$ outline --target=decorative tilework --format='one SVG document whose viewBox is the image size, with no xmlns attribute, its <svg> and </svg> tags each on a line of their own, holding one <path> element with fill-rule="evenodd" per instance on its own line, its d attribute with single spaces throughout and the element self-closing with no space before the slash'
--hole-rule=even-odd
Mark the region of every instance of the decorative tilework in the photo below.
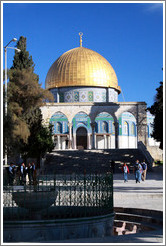
<svg viewBox="0 0 166 246">
<path fill-rule="evenodd" d="M 93 92 L 92 91 L 88 91 L 88 100 L 91 102 L 93 102 Z"/>
<path fill-rule="evenodd" d="M 107 100 L 107 90 L 108 92 L 108 101 L 111 102 L 117 102 L 118 100 L 118 94 L 116 90 L 112 88 L 105 89 L 107 88 L 99 88 L 85 87 L 79 88 L 81 87 L 75 87 L 71 88 L 65 87 L 66 88 L 51 89 L 50 91 L 53 93 L 54 97 L 55 100 L 53 101 L 57 102 L 57 95 L 59 92 L 59 102 L 106 102 Z"/>
<path fill-rule="evenodd" d="M 65 94 L 65 102 L 72 102 L 72 92 L 68 92 L 66 93 Z"/>
<path fill-rule="evenodd" d="M 57 89 L 52 89 L 49 91 L 53 94 L 54 98 L 54 102 L 57 102 Z"/>
<path fill-rule="evenodd" d="M 79 92 L 78 91 L 74 91 L 74 102 L 79 102 Z"/>
<path fill-rule="evenodd" d="M 54 134 L 61 133 L 68 133 L 68 120 L 66 116 L 60 112 L 55 113 L 50 119 L 50 122 L 53 126 L 53 130 Z"/>
<path fill-rule="evenodd" d="M 104 91 L 102 94 L 102 101 L 105 102 L 106 102 L 106 95 Z"/>
<path fill-rule="evenodd" d="M 59 100 L 60 102 L 64 102 L 64 95 L 61 91 L 59 94 Z"/>
<path fill-rule="evenodd" d="M 87 102 L 87 91 L 80 91 L 80 100 L 78 101 L 83 102 Z"/>
<path fill-rule="evenodd" d="M 94 102 L 101 102 L 102 101 L 101 94 L 102 93 L 96 92 L 94 94 Z"/>
<path fill-rule="evenodd" d="M 76 129 L 80 126 L 85 127 L 88 131 L 89 132 L 91 128 L 90 125 L 90 121 L 91 123 L 89 116 L 86 114 L 81 112 L 77 114 L 76 114 L 72 121 L 73 125 L 73 130 L 76 131 Z"/>
<path fill-rule="evenodd" d="M 112 128 L 111 131 L 112 134 L 115 134 L 115 128 L 114 121 L 110 122 L 112 123 L 112 127 L 110 128 Z"/>
</svg>

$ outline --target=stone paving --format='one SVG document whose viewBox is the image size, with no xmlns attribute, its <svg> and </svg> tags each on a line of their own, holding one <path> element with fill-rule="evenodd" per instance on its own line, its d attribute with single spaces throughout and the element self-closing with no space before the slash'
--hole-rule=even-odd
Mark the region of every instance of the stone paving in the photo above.
<svg viewBox="0 0 166 246">
<path fill-rule="evenodd" d="M 139 208 L 148 209 L 159 210 L 163 211 L 163 172 L 162 167 L 154 167 L 152 172 L 147 172 L 147 179 L 138 183 L 135 182 L 135 177 L 133 173 L 128 174 L 128 182 L 124 183 L 123 178 L 123 174 L 118 173 L 118 174 L 114 173 L 114 206 L 117 207 L 122 207 Z"/>
</svg>

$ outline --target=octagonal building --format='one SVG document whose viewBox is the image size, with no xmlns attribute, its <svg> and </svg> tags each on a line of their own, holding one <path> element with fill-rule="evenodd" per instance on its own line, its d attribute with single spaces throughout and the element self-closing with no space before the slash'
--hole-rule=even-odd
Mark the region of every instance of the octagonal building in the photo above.
<svg viewBox="0 0 166 246">
<path fill-rule="evenodd" d="M 53 126 L 53 133 L 55 149 L 95 149 L 138 148 L 142 144 L 150 148 L 155 146 L 158 148 L 159 144 L 152 140 L 150 133 L 152 130 L 152 116 L 147 116 L 146 107 L 146 102 L 118 102 L 118 96 L 121 92 L 116 73 L 110 63 L 102 56 L 98 53 L 88 48 L 82 47 L 82 33 L 80 36 L 80 47 L 69 50 L 56 59 L 50 68 L 47 74 L 45 83 L 46 89 L 50 90 L 54 97 L 54 103 L 47 103 L 41 108 L 45 124 L 51 123 Z"/>
</svg>

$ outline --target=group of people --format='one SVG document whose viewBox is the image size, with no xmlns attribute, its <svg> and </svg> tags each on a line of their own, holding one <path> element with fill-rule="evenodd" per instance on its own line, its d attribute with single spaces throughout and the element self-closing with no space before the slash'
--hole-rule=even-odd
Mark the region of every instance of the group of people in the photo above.
<svg viewBox="0 0 166 246">
<path fill-rule="evenodd" d="M 141 180 L 144 181 L 145 181 L 146 177 L 147 169 L 147 165 L 145 161 L 145 160 L 141 163 L 140 164 L 139 160 L 137 160 L 134 166 L 134 169 L 133 169 L 135 176 L 136 183 L 139 182 L 139 184 Z M 122 167 L 122 171 L 124 174 L 124 182 L 128 182 L 128 173 L 130 173 L 129 169 L 126 163 L 124 163 Z"/>
<path fill-rule="evenodd" d="M 16 177 L 17 174 L 18 176 L 20 186 L 21 185 L 25 185 L 27 181 L 27 178 L 28 176 L 29 184 L 33 184 L 35 182 L 36 178 L 36 169 L 35 164 L 34 162 L 30 163 L 29 162 L 26 166 L 24 162 L 20 164 L 22 165 L 17 166 L 13 163 L 10 163 L 10 164 L 8 168 L 9 185 L 13 185 L 13 183 Z"/>
</svg>

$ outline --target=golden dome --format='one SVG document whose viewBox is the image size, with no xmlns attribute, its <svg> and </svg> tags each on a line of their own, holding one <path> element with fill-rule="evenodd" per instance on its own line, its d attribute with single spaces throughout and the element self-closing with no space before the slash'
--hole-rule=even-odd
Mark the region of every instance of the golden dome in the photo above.
<svg viewBox="0 0 166 246">
<path fill-rule="evenodd" d="M 118 82 L 117 77 L 114 70 L 108 61 L 102 56 L 96 52 L 87 48 L 82 47 L 78 47 L 70 50 L 66 52 L 57 59 L 53 64 L 49 70 L 47 74 L 46 81 L 46 89 L 50 89 L 58 87 L 82 86 L 109 87 L 115 88 L 119 94 L 121 90 L 119 85 L 118 87 Z"/>
</svg>

